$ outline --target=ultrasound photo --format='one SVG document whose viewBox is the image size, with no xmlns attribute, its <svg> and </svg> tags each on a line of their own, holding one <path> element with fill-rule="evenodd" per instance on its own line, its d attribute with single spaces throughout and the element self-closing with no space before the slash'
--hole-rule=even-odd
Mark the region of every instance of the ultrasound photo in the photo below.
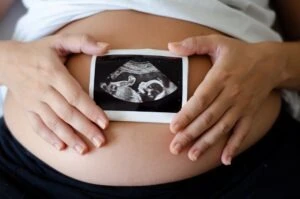
<svg viewBox="0 0 300 199">
<path fill-rule="evenodd" d="M 181 57 L 175 56 L 166 51 L 145 49 L 139 50 L 111 50 L 106 55 L 100 56 L 94 56 L 91 63 L 90 88 L 90 95 L 95 101 L 106 113 L 111 120 L 120 121 L 150 122 L 167 123 L 171 121 L 173 115 L 179 111 L 187 99 L 187 69 L 188 61 L 186 57 Z"/>
<path fill-rule="evenodd" d="M 129 60 L 108 76 L 104 82 L 100 82 L 100 86 L 103 90 L 116 98 L 129 102 L 136 103 L 140 103 L 158 100 L 163 98 L 177 90 L 177 86 L 172 82 L 149 61 L 144 61 L 136 62 L 138 61 Z"/>
</svg>

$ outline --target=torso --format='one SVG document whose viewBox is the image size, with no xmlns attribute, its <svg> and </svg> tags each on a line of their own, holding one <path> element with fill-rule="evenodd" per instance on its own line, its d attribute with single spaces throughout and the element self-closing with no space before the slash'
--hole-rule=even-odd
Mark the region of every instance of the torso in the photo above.
<svg viewBox="0 0 300 199">
<path fill-rule="evenodd" d="M 23 146 L 40 159 L 58 171 L 70 177 L 89 183 L 108 185 L 146 185 L 164 183 L 183 179 L 203 173 L 220 165 L 220 154 L 226 140 L 226 136 L 194 163 L 187 159 L 186 150 L 176 157 L 169 152 L 169 145 L 173 136 L 169 130 L 169 125 L 165 124 L 118 122 L 111 122 L 105 133 L 108 143 L 99 149 L 95 149 L 90 143 L 91 150 L 88 154 L 80 156 L 71 149 L 67 149 L 61 152 L 57 151 L 36 134 L 32 130 L 24 112 L 15 101 L 12 95 L 8 93 L 5 103 L 5 119 L 9 128 L 14 136 Z M 222 34 L 209 28 L 188 22 L 129 11 L 111 11 L 102 13 L 70 24 L 59 31 L 59 33 L 86 33 L 94 37 L 98 40 L 110 43 L 112 49 L 139 48 L 167 49 L 167 42 L 176 41 L 192 36 L 199 35 Z M 278 94 L 272 93 L 265 102 L 255 118 L 256 120 L 251 132 L 243 144 L 241 151 L 248 148 L 265 135 L 277 117 L 280 107 L 280 100 Z M 189 96 L 191 96 L 211 66 L 209 59 L 204 56 L 189 57 Z M 76 55 L 69 60 L 67 65 L 71 73 L 80 83 L 88 93 L 90 56 Z"/>
</svg>

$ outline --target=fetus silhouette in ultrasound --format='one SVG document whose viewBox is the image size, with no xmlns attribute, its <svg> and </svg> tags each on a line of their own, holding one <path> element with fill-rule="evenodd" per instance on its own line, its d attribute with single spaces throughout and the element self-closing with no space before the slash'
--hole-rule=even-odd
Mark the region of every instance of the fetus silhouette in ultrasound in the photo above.
<svg viewBox="0 0 300 199">
<path fill-rule="evenodd" d="M 167 76 L 157 69 L 153 64 L 148 61 L 142 62 L 138 62 L 130 60 L 121 66 L 115 71 L 108 76 L 104 82 L 100 82 L 100 88 L 115 98 L 125 101 L 135 103 L 151 102 L 152 101 L 160 100 L 176 91 L 178 88 L 173 82 L 169 80 Z"/>
</svg>

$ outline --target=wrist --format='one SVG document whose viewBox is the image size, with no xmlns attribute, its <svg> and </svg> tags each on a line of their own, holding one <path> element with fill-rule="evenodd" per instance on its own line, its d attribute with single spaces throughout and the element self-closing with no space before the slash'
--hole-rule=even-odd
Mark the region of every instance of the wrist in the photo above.
<svg viewBox="0 0 300 199">
<path fill-rule="evenodd" d="M 285 42 L 280 45 L 277 48 L 284 60 L 284 65 L 282 74 L 282 78 L 280 83 L 277 88 L 297 89 L 298 91 L 300 88 L 300 58 L 299 54 L 300 50 L 300 43 L 298 42 Z"/>
<path fill-rule="evenodd" d="M 260 63 L 261 67 L 265 67 L 267 71 L 267 77 L 265 78 L 269 78 L 272 82 L 272 89 L 281 88 L 285 87 L 285 82 L 287 82 L 291 77 L 290 71 L 288 70 L 287 69 L 288 57 L 288 53 L 283 49 L 285 48 L 284 43 L 278 42 L 263 42 L 255 44 L 255 45 L 259 48 L 255 49 L 258 54 L 260 58 L 258 63 Z"/>
<path fill-rule="evenodd" d="M 22 60 L 18 60 L 17 51 L 21 43 L 16 41 L 10 40 L 8 41 L 1 41 L 0 44 L 0 85 L 6 85 L 7 81 L 7 80 L 12 74 L 12 72 L 10 70 L 15 67 L 17 63 L 21 61 Z"/>
<path fill-rule="evenodd" d="M 278 89 L 286 87 L 285 82 L 290 81 L 288 80 L 292 78 L 292 75 L 288 69 L 288 58 L 289 54 L 285 49 L 285 43 L 279 42 L 270 42 L 266 45 L 270 45 L 268 47 L 272 53 L 272 57 L 273 56 L 275 60 L 273 64 L 274 64 L 274 70 L 277 70 L 278 74 L 277 78 L 277 82 L 275 86 L 275 88 L 279 88 Z"/>
</svg>

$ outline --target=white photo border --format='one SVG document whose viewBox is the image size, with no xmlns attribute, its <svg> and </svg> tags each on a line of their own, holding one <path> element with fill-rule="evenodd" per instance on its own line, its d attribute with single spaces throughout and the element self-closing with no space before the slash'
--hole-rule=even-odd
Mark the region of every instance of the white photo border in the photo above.
<svg viewBox="0 0 300 199">
<path fill-rule="evenodd" d="M 140 122 L 163 123 L 170 123 L 172 118 L 177 113 L 159 112 L 152 112 L 130 111 L 118 111 L 104 110 L 108 117 L 112 121 L 117 121 Z M 110 50 L 105 54 L 101 56 L 114 55 L 149 55 L 160 56 L 171 57 L 182 58 L 182 106 L 187 102 L 188 80 L 188 57 L 175 55 L 166 50 L 146 49 L 119 49 L 115 50 Z M 93 56 L 91 62 L 90 69 L 89 92 L 89 96 L 94 100 L 94 84 L 95 74 L 96 60 L 98 56 Z"/>
</svg>

